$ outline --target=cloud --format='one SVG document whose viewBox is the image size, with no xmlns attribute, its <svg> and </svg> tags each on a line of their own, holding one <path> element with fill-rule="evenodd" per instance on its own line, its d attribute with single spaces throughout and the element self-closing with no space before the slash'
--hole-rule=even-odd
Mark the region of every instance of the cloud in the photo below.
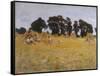
<svg viewBox="0 0 100 76">
<path fill-rule="evenodd" d="M 96 7 L 89 7 L 77 6 L 61 5 L 53 5 L 43 4 L 27 3 L 22 3 L 16 2 L 16 17 L 15 15 L 16 21 L 16 27 L 22 27 L 29 28 L 32 22 L 38 18 L 38 17 L 42 17 L 45 21 L 47 21 L 49 16 L 62 15 L 64 18 L 69 17 L 73 20 L 72 21 L 76 20 L 83 19 L 93 25 L 93 27 L 96 27 Z"/>
</svg>

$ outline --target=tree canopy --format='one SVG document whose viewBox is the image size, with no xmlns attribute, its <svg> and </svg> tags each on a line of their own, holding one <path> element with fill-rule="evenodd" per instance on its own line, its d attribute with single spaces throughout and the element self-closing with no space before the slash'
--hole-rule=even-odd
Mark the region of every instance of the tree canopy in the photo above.
<svg viewBox="0 0 100 76">
<path fill-rule="evenodd" d="M 41 33 L 43 28 L 47 27 L 45 22 L 41 17 L 39 18 L 33 22 L 32 22 L 31 26 L 32 30 L 37 32 Z"/>
</svg>

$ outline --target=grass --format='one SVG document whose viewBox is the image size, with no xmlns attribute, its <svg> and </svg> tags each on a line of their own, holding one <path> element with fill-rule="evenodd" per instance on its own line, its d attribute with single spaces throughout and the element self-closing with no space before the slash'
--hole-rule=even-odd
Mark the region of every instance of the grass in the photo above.
<svg viewBox="0 0 100 76">
<path fill-rule="evenodd" d="M 75 37 L 66 38 L 62 36 L 51 36 L 52 40 L 52 43 L 49 44 L 47 39 L 44 37 L 43 36 L 43 41 L 39 42 L 35 44 L 26 44 L 24 40 L 24 36 L 22 35 L 16 34 L 16 48 L 15 53 L 16 73 L 25 73 L 40 72 L 57 71 L 73 70 L 86 69 L 95 69 L 96 67 L 96 43 L 95 38 L 90 45 L 89 43 L 88 43 L 85 38 L 73 38 Z"/>
</svg>

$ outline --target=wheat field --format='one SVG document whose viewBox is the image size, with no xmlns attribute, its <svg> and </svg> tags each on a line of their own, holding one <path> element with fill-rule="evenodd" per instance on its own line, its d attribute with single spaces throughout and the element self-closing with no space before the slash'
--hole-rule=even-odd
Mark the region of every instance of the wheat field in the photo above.
<svg viewBox="0 0 100 76">
<path fill-rule="evenodd" d="M 26 44 L 24 40 L 24 35 L 22 35 L 16 34 L 15 43 L 16 46 L 15 51 L 15 69 L 16 67 L 15 72 L 18 73 L 27 73 L 42 72 L 59 71 L 77 70 L 90 69 L 96 69 L 96 39 L 94 38 L 91 43 L 87 42 L 86 39 L 87 38 L 78 38 L 72 37 L 56 36 L 51 36 L 53 42 L 49 43 L 45 36 L 42 39 L 42 41 L 38 42 L 35 44 Z"/>
</svg>

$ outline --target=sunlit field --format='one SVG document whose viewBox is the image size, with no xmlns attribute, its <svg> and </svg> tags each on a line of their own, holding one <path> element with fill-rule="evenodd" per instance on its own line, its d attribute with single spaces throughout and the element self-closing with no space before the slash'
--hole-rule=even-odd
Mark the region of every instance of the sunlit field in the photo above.
<svg viewBox="0 0 100 76">
<path fill-rule="evenodd" d="M 46 36 L 47 35 L 43 36 L 41 35 L 43 34 L 39 34 L 40 40 L 41 41 L 29 44 L 25 43 L 24 35 L 16 34 L 15 42 L 16 40 L 15 46 L 16 44 L 15 53 L 15 68 L 16 66 L 15 72 L 18 73 L 29 73 L 42 72 L 59 71 L 77 70 L 90 69 L 96 69 L 96 41 L 95 36 L 90 42 L 86 41 L 86 38 L 77 38 L 73 36 L 69 37 L 59 36 L 53 35 L 51 36 L 51 40 L 50 42 Z"/>
</svg>

